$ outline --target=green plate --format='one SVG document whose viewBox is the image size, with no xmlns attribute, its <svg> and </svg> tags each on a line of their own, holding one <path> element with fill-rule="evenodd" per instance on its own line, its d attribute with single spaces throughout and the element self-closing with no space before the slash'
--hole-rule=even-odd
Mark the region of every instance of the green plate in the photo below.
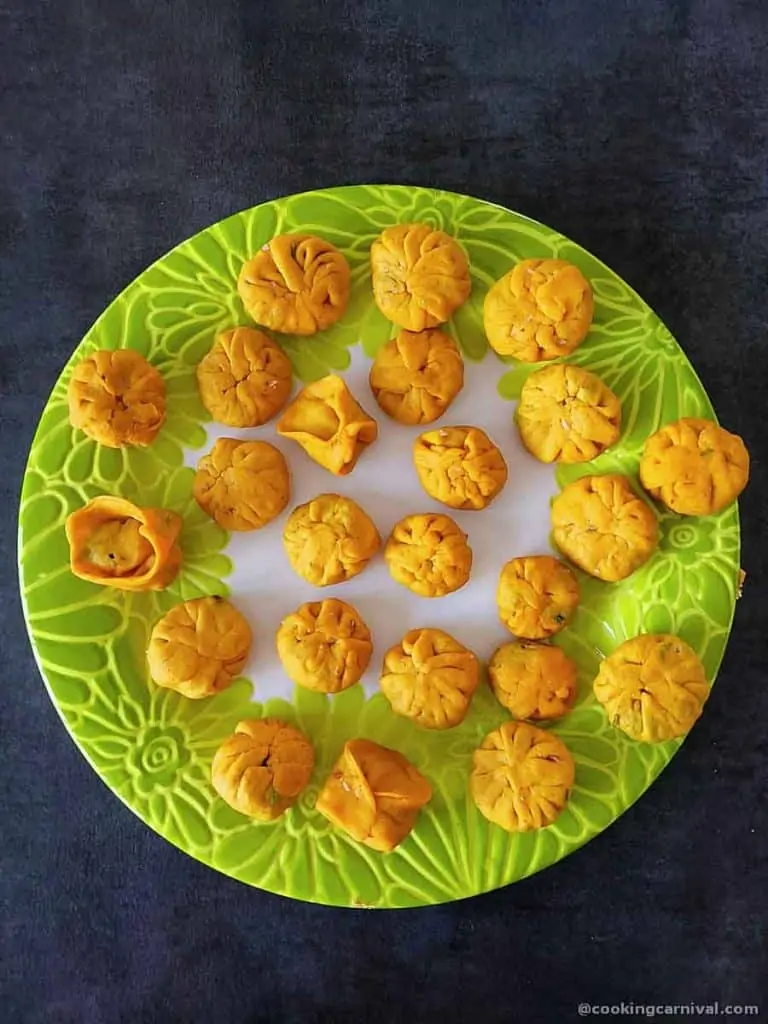
<svg viewBox="0 0 768 1024">
<path fill-rule="evenodd" d="M 570 361 L 594 369 L 623 401 L 621 443 L 588 466 L 560 468 L 557 484 L 589 471 L 636 473 L 643 440 L 661 424 L 683 415 L 715 417 L 707 395 L 678 344 L 650 308 L 600 261 L 552 229 L 497 206 L 461 195 L 410 187 L 353 186 L 289 196 L 232 216 L 184 242 L 141 274 L 105 311 L 83 340 L 51 393 L 31 449 L 21 500 L 19 552 L 22 597 L 33 648 L 50 695 L 72 737 L 103 781 L 150 827 L 194 857 L 245 883 L 296 898 L 341 906 L 391 908 L 442 903 L 504 886 L 554 863 L 602 831 L 640 796 L 670 760 L 680 743 L 650 745 L 633 742 L 611 727 L 589 687 L 600 658 L 629 636 L 645 631 L 676 632 L 696 649 L 713 681 L 726 646 L 736 598 L 740 539 L 736 505 L 711 518 L 685 519 L 659 511 L 662 542 L 656 555 L 627 581 L 612 586 L 582 577 L 583 602 L 560 642 L 579 664 L 580 685 L 578 705 L 555 728 L 577 761 L 576 785 L 569 806 L 549 829 L 512 837 L 480 817 L 466 791 L 471 754 L 485 732 L 506 716 L 483 686 L 464 724 L 444 733 L 428 733 L 392 714 L 382 694 L 368 694 L 360 684 L 332 698 L 302 690 L 282 696 L 260 686 L 257 650 L 255 687 L 245 678 L 215 698 L 193 702 L 151 684 L 143 656 L 154 619 L 181 599 L 209 593 L 228 594 L 234 576 L 229 536 L 199 511 L 190 496 L 194 461 L 207 440 L 208 418 L 196 395 L 195 368 L 219 329 L 247 321 L 234 285 L 242 261 L 278 232 L 311 231 L 330 239 L 345 253 L 353 270 L 353 298 L 340 323 L 310 342 L 281 337 L 299 378 L 308 381 L 371 356 L 393 331 L 370 299 L 368 247 L 383 227 L 420 219 L 456 235 L 470 257 L 474 293 L 449 327 L 478 373 L 494 375 L 499 407 L 508 419 L 528 367 L 502 365 L 487 348 L 482 329 L 482 300 L 489 285 L 520 258 L 557 256 L 574 262 L 591 281 L 596 301 L 595 326 Z M 78 580 L 69 572 L 64 520 L 69 513 L 100 492 L 120 494 L 143 504 L 173 508 L 184 516 L 182 573 L 168 591 L 131 595 Z M 313 808 L 318 789 L 346 738 L 362 734 L 399 749 L 431 779 L 435 794 L 410 837 L 391 855 L 378 854 L 336 832 Z M 297 805 L 276 824 L 258 825 L 231 810 L 215 795 L 208 778 L 213 752 L 241 718 L 269 713 L 294 721 L 308 732 L 318 752 L 315 777 Z M 164 374 L 168 393 L 168 421 L 151 449 L 113 450 L 99 447 L 68 425 L 66 387 L 72 365 L 96 348 L 137 348 Z M 381 598 L 384 610 L 400 597 Z"/>
</svg>

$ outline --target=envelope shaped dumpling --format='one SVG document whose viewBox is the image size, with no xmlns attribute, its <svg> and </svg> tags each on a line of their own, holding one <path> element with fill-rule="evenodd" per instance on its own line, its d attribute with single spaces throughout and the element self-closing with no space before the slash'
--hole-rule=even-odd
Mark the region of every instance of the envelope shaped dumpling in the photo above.
<svg viewBox="0 0 768 1024">
<path fill-rule="evenodd" d="M 304 733 L 294 726 L 273 718 L 243 720 L 237 724 L 234 734 L 227 738 L 214 755 L 212 766 L 212 783 L 219 796 L 236 811 L 263 822 L 274 821 L 292 806 L 310 781 L 314 767 L 315 757 L 312 745 Z"/>
<path fill-rule="evenodd" d="M 362 453 L 378 436 L 377 424 L 362 408 L 354 398 L 343 379 L 336 375 L 329 375 L 304 388 L 286 409 L 277 425 L 278 433 L 297 442 L 315 462 L 336 475 L 346 475 L 352 471 Z"/>
<path fill-rule="evenodd" d="M 102 350 L 92 353 L 75 366 L 68 384 L 69 419 L 72 425 L 100 444 L 108 447 L 145 446 L 151 444 L 165 420 L 166 408 L 165 384 L 161 375 L 142 355 L 132 349 L 119 349 L 114 351 Z"/>
<path fill-rule="evenodd" d="M 516 421 L 524 446 L 541 462 L 579 463 L 592 460 L 617 441 L 620 435 L 621 409 L 619 400 L 597 375 L 581 367 L 567 364 L 555 364 L 536 371 L 525 380 L 516 414 Z"/>
<path fill-rule="evenodd" d="M 549 555 L 516 557 L 505 564 L 501 570 L 497 591 L 497 604 L 501 621 L 516 637 L 533 640 L 544 639 L 557 633 L 565 626 L 579 602 L 579 587 L 574 575 L 565 563 Z"/>
<path fill-rule="evenodd" d="M 188 698 L 197 699 L 211 696 L 227 688 L 243 668 L 251 649 L 252 631 L 246 619 L 228 600 L 217 596 L 208 596 L 186 601 L 175 606 L 155 624 L 151 634 L 147 655 L 150 676 L 157 685 L 175 690 Z"/>
<path fill-rule="evenodd" d="M 369 379 L 371 389 L 379 405 L 386 414 L 401 424 L 414 425 L 433 422 L 443 414 L 464 386 L 464 365 L 458 346 L 448 334 L 435 328 L 416 332 L 403 330 L 379 350 L 371 368 Z"/>
<path fill-rule="evenodd" d="M 407 516 L 396 524 L 385 546 L 384 555 L 393 579 L 421 597 L 441 597 L 459 589 L 469 580 L 472 563 L 472 552 L 467 542 L 467 536 L 450 517 L 440 514 L 427 513 Z"/>
<path fill-rule="evenodd" d="M 555 734 L 524 722 L 510 721 L 489 733 L 473 755 L 473 768 L 470 779 L 470 790 L 480 812 L 491 822 L 510 832 L 524 832 L 551 825 L 566 805 L 575 780 L 575 767 L 573 757 L 563 742 Z"/>
<path fill-rule="evenodd" d="M 432 797 L 431 785 L 401 753 L 366 739 L 352 739 L 347 742 L 339 759 L 334 766 L 317 800 L 317 810 L 354 839 L 378 851 L 389 852 L 405 839 L 415 825 L 420 810 Z"/>
<path fill-rule="evenodd" d="M 494 652 L 488 667 L 490 685 L 496 697 L 512 716 L 519 719 L 548 720 L 561 717 L 573 707 L 577 693 L 577 672 L 575 664 L 558 646 L 524 641 L 512 641 L 502 645 Z"/>
<path fill-rule="evenodd" d="M 566 486 L 552 503 L 553 540 L 564 555 L 587 573 L 605 581 L 619 581 L 629 576 L 650 558 L 656 549 L 658 541 L 658 522 L 652 510 L 633 490 L 628 479 L 618 474 L 583 477 Z"/>
<path fill-rule="evenodd" d="M 644 634 L 624 642 L 602 661 L 593 687 L 596 698 L 604 706 L 611 724 L 635 740 L 650 742 L 661 742 L 684 736 L 697 720 L 709 695 L 709 688 L 701 661 L 691 647 L 678 637 L 664 634 Z"/>
<path fill-rule="evenodd" d="M 443 324 L 469 297 L 471 286 L 468 262 L 463 250 L 451 236 L 424 223 L 396 225 L 385 229 L 371 247 L 372 282 L 375 302 L 385 317 L 409 331 L 420 331 Z"/>
<path fill-rule="evenodd" d="M 283 540 L 286 553 L 294 571 L 313 585 L 325 586 L 343 582 L 361 573 L 381 546 L 381 539 L 375 524 L 359 505 L 351 499 L 337 494 L 321 494 L 309 502 L 296 507 L 289 516 L 284 529 Z"/>
<path fill-rule="evenodd" d="M 696 418 L 683 418 L 662 428 L 646 440 L 640 466 L 640 481 L 646 491 L 673 511 L 683 515 L 706 516 L 725 508 L 739 496 L 748 482 L 750 465 L 749 455 L 741 438 L 725 430 L 712 421 Z"/>
<path fill-rule="evenodd" d="M 277 634 L 277 650 L 285 672 L 292 681 L 311 690 L 327 693 L 335 693 L 346 689 L 358 682 L 367 668 L 373 650 L 370 631 L 360 615 L 353 607 L 336 598 L 322 601 L 306 603 L 282 621 Z"/>
<path fill-rule="evenodd" d="M 473 653 L 448 634 L 438 629 L 424 628 L 409 631 L 400 643 L 386 652 L 384 659 L 380 683 L 382 691 L 395 712 L 429 729 L 448 729 L 460 724 L 466 716 L 473 695 L 479 684 L 479 661 Z"/>
<path fill-rule="evenodd" d="M 181 565 L 182 553 L 177 541 L 182 527 L 182 518 L 170 509 L 142 508 L 124 499 L 110 496 L 101 496 L 91 500 L 83 507 L 67 516 L 65 528 L 70 550 L 70 567 L 75 576 L 91 582 L 124 590 L 141 591 L 163 589 L 175 578 Z"/>
<path fill-rule="evenodd" d="M 293 233 L 276 236 L 243 265 L 238 280 L 238 291 L 246 310 L 256 323 L 278 332 L 301 335 L 312 335 L 331 326 L 343 315 L 349 302 L 350 286 L 350 269 L 346 259 L 331 243 L 317 236 L 300 233 Z"/>
<path fill-rule="evenodd" d="M 479 428 L 470 426 L 456 426 L 430 430 L 420 435 L 414 443 L 413 452 L 414 462 L 420 482 L 429 496 L 452 508 L 467 510 L 481 510 L 487 507 L 505 485 L 509 473 L 502 453 L 486 433 Z"/>
<path fill-rule="evenodd" d="M 576 266 L 562 260 L 552 259 L 528 259 L 518 264 L 491 287 L 484 302 L 484 327 L 491 347 L 500 355 L 532 363 L 568 355 L 584 340 L 592 322 L 594 307 L 591 287 Z"/>
<path fill-rule="evenodd" d="M 197 503 L 209 516 L 226 529 L 236 531 L 248 531 L 262 528 L 282 512 L 288 503 L 290 495 L 290 474 L 285 457 L 277 448 L 265 441 L 247 441 L 230 438 L 218 438 L 210 452 L 199 461 L 193 485 L 193 495 Z"/>
</svg>

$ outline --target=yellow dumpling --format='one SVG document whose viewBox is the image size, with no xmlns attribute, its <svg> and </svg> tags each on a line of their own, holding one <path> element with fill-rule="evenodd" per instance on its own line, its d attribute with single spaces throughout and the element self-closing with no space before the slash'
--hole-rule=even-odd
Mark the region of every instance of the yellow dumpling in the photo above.
<svg viewBox="0 0 768 1024">
<path fill-rule="evenodd" d="M 552 259 L 529 259 L 519 263 L 491 287 L 486 296 L 484 307 L 484 327 L 491 347 L 500 355 L 532 363 L 568 355 L 584 340 L 592 322 L 594 307 L 591 287 L 576 266 L 562 260 Z"/>
<path fill-rule="evenodd" d="M 579 588 L 573 573 L 564 563 L 551 556 L 541 555 L 515 558 L 505 564 L 501 571 L 497 591 L 497 602 L 501 621 L 515 636 L 525 639 L 538 640 L 554 635 L 565 626 L 579 603 Z"/>
<path fill-rule="evenodd" d="M 646 440 L 640 466 L 640 480 L 646 491 L 673 511 L 683 515 L 706 516 L 725 508 L 739 496 L 748 483 L 750 464 L 749 455 L 741 438 L 725 430 L 712 421 L 694 418 L 684 418 L 662 428 Z"/>
<path fill-rule="evenodd" d="M 358 504 L 351 499 L 335 494 L 322 494 L 311 501 L 295 508 L 288 517 L 283 536 L 284 546 L 292 567 L 297 574 L 316 586 L 325 586 L 342 582 L 355 576 L 362 571 L 381 546 L 381 539 L 374 523 Z"/>
<path fill-rule="evenodd" d="M 343 379 L 336 375 L 329 375 L 304 388 L 284 412 L 277 425 L 277 433 L 297 442 L 314 461 L 336 475 L 346 475 L 353 470 L 362 452 L 378 438 L 378 428 L 376 423 L 355 400 Z"/>
<path fill-rule="evenodd" d="M 473 695 L 479 684 L 479 662 L 474 654 L 448 634 L 438 629 L 425 628 L 410 630 L 400 643 L 386 652 L 384 659 L 380 684 L 383 693 L 396 713 L 430 729 L 449 729 L 461 723 L 465 718 Z"/>
<path fill-rule="evenodd" d="M 558 646 L 524 641 L 513 641 L 501 645 L 494 653 L 488 667 L 490 685 L 497 699 L 515 718 L 539 721 L 555 719 L 565 715 L 573 706 L 577 693 L 577 672 L 575 664 Z"/>
<path fill-rule="evenodd" d="M 200 507 L 213 519 L 226 529 L 236 531 L 248 531 L 262 528 L 282 512 L 288 503 L 290 496 L 290 476 L 287 463 L 282 453 L 271 444 L 261 441 L 242 441 L 230 438 L 218 438 L 209 453 L 204 456 L 198 464 L 193 486 L 193 496 Z"/>
<path fill-rule="evenodd" d="M 306 603 L 282 621 L 277 634 L 277 650 L 285 672 L 292 681 L 308 689 L 325 693 L 336 693 L 346 689 L 358 682 L 368 666 L 372 653 L 371 633 L 360 615 L 353 607 L 337 599 L 329 599 L 321 602 Z"/>
<path fill-rule="evenodd" d="M 440 514 L 427 513 L 408 516 L 396 524 L 385 546 L 384 555 L 393 579 L 420 596 L 432 598 L 444 596 L 462 587 L 470 578 L 472 555 L 466 535 L 450 517 Z"/>
<path fill-rule="evenodd" d="M 616 474 L 588 476 L 572 482 L 552 502 L 553 539 L 558 548 L 573 562 L 587 573 L 605 581 L 619 581 L 629 576 L 652 556 L 658 544 L 658 523 L 655 515 L 645 502 L 635 493 L 626 477 Z"/>
<path fill-rule="evenodd" d="M 371 264 L 374 299 L 379 309 L 389 320 L 410 331 L 420 331 L 443 324 L 469 297 L 471 286 L 468 262 L 463 250 L 451 236 L 424 223 L 394 225 L 384 230 L 371 247 Z"/>
<path fill-rule="evenodd" d="M 230 602 L 221 597 L 211 596 L 189 600 L 175 606 L 155 624 L 151 634 L 147 655 L 150 676 L 157 685 L 175 690 L 188 698 L 197 699 L 211 696 L 227 688 L 243 668 L 251 649 L 252 633 L 248 622 Z"/>
<path fill-rule="evenodd" d="M 243 265 L 238 280 L 238 291 L 246 310 L 256 323 L 278 332 L 302 335 L 312 335 L 331 326 L 343 315 L 349 302 L 350 286 L 350 270 L 346 258 L 330 242 L 310 234 L 294 233 L 276 236 Z"/>
<path fill-rule="evenodd" d="M 369 382 L 376 401 L 385 413 L 400 423 L 411 425 L 433 422 L 444 413 L 461 390 L 464 382 L 464 364 L 458 348 L 449 335 L 436 328 L 415 332 L 403 330 L 379 350 L 370 371 Z"/>
<path fill-rule="evenodd" d="M 524 722 L 510 721 L 489 733 L 474 754 L 470 786 L 473 798 L 480 812 L 491 822 L 510 832 L 523 832 L 546 827 L 554 822 L 566 805 L 575 780 L 575 767 L 572 755 L 562 741 L 554 734 Z"/>
<path fill-rule="evenodd" d="M 480 510 L 486 508 L 506 484 L 508 472 L 506 463 L 501 452 L 484 431 L 472 426 L 455 426 L 431 430 L 419 436 L 414 443 L 413 458 L 419 479 L 426 493 L 434 499 L 452 508 L 467 510 Z"/>
<path fill-rule="evenodd" d="M 697 720 L 709 695 L 709 690 L 703 666 L 695 652 L 678 637 L 664 634 L 644 634 L 624 642 L 602 661 L 593 686 L 596 698 L 605 708 L 611 724 L 636 740 L 648 742 L 661 742 L 684 736 Z"/>
</svg>

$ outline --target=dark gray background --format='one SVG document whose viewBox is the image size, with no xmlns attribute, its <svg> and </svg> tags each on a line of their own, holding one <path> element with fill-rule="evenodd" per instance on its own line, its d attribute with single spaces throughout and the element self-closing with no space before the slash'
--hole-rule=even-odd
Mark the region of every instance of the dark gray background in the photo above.
<svg viewBox="0 0 768 1024">
<path fill-rule="evenodd" d="M 0 749 L 2 944 L 0 1019 L 5 1024 L 88 1024 L 460 1021 L 571 1021 L 579 1002 L 760 1002 L 767 1021 L 765 914 L 767 888 L 765 599 L 766 470 L 766 298 L 768 243 L 768 10 L 765 4 L 719 0 L 431 0 L 274 0 L 249 3 L 230 0 L 1 0 L 0 51 L 3 157 L 0 201 L 2 585 Z M 67 738 L 40 682 L 28 648 L 15 583 L 15 513 L 25 454 L 47 394 L 74 345 L 110 299 L 155 257 L 213 220 L 276 195 L 329 184 L 369 181 L 429 184 L 493 199 L 553 225 L 596 253 L 637 288 L 685 346 L 725 424 L 745 437 L 754 459 L 753 480 L 742 502 L 747 586 L 720 678 L 705 714 L 676 760 L 646 797 L 605 834 L 561 865 L 504 891 L 445 908 L 401 913 L 352 913 L 305 906 L 245 888 L 197 864 L 150 832 L 106 790 Z"/>
</svg>

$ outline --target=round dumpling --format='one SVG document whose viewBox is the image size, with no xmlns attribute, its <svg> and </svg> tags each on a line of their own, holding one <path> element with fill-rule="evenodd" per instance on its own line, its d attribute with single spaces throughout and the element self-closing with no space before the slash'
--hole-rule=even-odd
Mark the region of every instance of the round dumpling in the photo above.
<svg viewBox="0 0 768 1024">
<path fill-rule="evenodd" d="M 378 404 L 386 414 L 402 424 L 413 425 L 433 422 L 445 412 L 463 387 L 464 377 L 464 365 L 457 344 L 445 333 L 435 328 L 416 332 L 403 330 L 378 351 L 370 372 L 369 383 Z"/>
<path fill-rule="evenodd" d="M 374 523 L 358 504 L 351 499 L 335 494 L 321 494 L 313 500 L 294 509 L 287 520 L 283 536 L 284 546 L 292 567 L 297 574 L 315 586 L 325 586 L 343 582 L 359 574 L 380 548 L 381 539 Z"/>
<path fill-rule="evenodd" d="M 663 634 L 645 634 L 624 642 L 602 661 L 593 686 L 596 698 L 605 708 L 611 724 L 635 740 L 650 742 L 661 742 L 684 736 L 700 716 L 709 691 L 703 666 L 695 652 L 677 636 Z"/>
<path fill-rule="evenodd" d="M 175 606 L 155 624 L 151 634 L 147 655 L 150 676 L 157 685 L 175 690 L 186 697 L 196 699 L 209 697 L 227 688 L 243 668 L 250 652 L 252 641 L 251 627 L 240 612 L 226 599 L 216 596 L 209 596 L 189 600 Z"/>
<path fill-rule="evenodd" d="M 336 693 L 346 689 L 358 682 L 368 666 L 372 653 L 371 633 L 365 622 L 353 607 L 337 599 L 330 599 L 320 602 L 306 603 L 282 621 L 277 634 L 277 650 L 285 672 L 292 681 L 308 689 L 325 693 Z"/>
<path fill-rule="evenodd" d="M 489 733 L 472 756 L 474 765 L 470 779 L 470 790 L 480 812 L 491 822 L 510 832 L 523 832 L 545 827 L 553 823 L 566 805 L 575 779 L 575 767 L 573 757 L 563 742 L 554 734 L 524 722 L 510 721 Z"/>
<path fill-rule="evenodd" d="M 396 225 L 385 229 L 371 247 L 371 260 L 373 291 L 376 304 L 385 317 L 409 331 L 420 331 L 443 324 L 469 297 L 471 286 L 468 262 L 463 250 L 451 236 L 424 223 Z"/>
<path fill-rule="evenodd" d="M 442 514 L 427 513 L 407 516 L 396 524 L 385 546 L 384 555 L 393 579 L 420 596 L 432 598 L 444 596 L 459 589 L 469 580 L 472 562 L 472 553 L 466 535 L 450 517 Z"/>
<path fill-rule="evenodd" d="M 588 476 L 572 482 L 552 502 L 553 539 L 563 554 L 587 573 L 605 581 L 619 581 L 629 576 L 652 556 L 658 544 L 658 522 L 652 510 L 634 491 L 626 477 L 616 474 Z"/>
<path fill-rule="evenodd" d="M 331 326 L 343 315 L 349 302 L 350 286 L 350 269 L 346 259 L 330 242 L 310 234 L 293 233 L 276 236 L 243 265 L 238 280 L 238 291 L 246 310 L 256 323 L 278 332 L 302 335 L 312 335 Z"/>
<path fill-rule="evenodd" d="M 287 403 L 292 387 L 292 367 L 289 359 L 278 345 L 261 332 L 248 327 L 237 327 L 220 333 L 211 349 L 198 365 L 197 372 L 198 387 L 202 403 L 216 422 L 239 428 L 260 426 L 271 419 Z"/>
<path fill-rule="evenodd" d="M 515 558 L 505 564 L 501 571 L 497 591 L 497 602 L 501 621 L 515 636 L 525 639 L 537 640 L 549 637 L 560 631 L 566 624 L 579 603 L 579 587 L 573 574 L 566 564 L 551 556 L 539 555 Z"/>
<path fill-rule="evenodd" d="M 452 728 L 463 721 L 468 711 L 472 697 L 479 684 L 479 662 L 474 654 L 448 634 L 438 629 L 424 628 L 409 631 L 400 643 L 387 651 L 384 658 L 380 683 L 382 691 L 395 713 L 407 718 L 426 728 L 439 730 Z"/>
<path fill-rule="evenodd" d="M 426 493 L 434 499 L 452 508 L 467 510 L 480 510 L 486 508 L 506 484 L 508 473 L 506 463 L 501 452 L 484 431 L 472 426 L 455 426 L 431 430 L 419 436 L 414 443 L 413 458 L 419 479 Z"/>
<path fill-rule="evenodd" d="M 162 376 L 142 355 L 131 349 L 120 349 L 113 351 L 102 350 L 92 353 L 75 366 L 68 384 L 69 419 L 72 426 L 83 431 L 91 439 L 107 447 L 147 446 L 155 439 L 165 419 L 166 409 L 165 385 Z"/>
<path fill-rule="evenodd" d="M 516 414 L 516 420 L 522 441 L 530 453 L 543 462 L 578 463 L 592 460 L 617 441 L 620 435 L 621 409 L 619 400 L 597 375 L 579 366 L 556 364 L 536 371 L 529 376 L 523 386 Z"/>
<path fill-rule="evenodd" d="M 271 444 L 261 441 L 242 441 L 230 438 L 218 438 L 213 447 L 199 462 L 193 485 L 193 495 L 197 503 L 209 516 L 227 530 L 246 531 L 262 528 L 281 513 L 288 503 L 290 495 L 290 476 L 287 463 L 282 453 Z"/>
<path fill-rule="evenodd" d="M 646 440 L 640 466 L 640 480 L 646 491 L 676 513 L 695 516 L 709 515 L 725 508 L 739 496 L 748 482 L 750 464 L 748 452 L 741 438 L 728 432 L 712 421 L 695 418 L 684 418 L 662 428 Z"/>
<path fill-rule="evenodd" d="M 268 822 L 277 819 L 294 803 L 309 782 L 314 768 L 314 750 L 308 738 L 296 727 L 276 719 L 265 718 L 241 721 L 237 724 L 234 734 L 227 738 L 214 755 L 211 776 L 214 789 L 225 802 L 238 812 L 261 821 Z"/>
<path fill-rule="evenodd" d="M 544 720 L 559 718 L 571 710 L 577 696 L 577 670 L 574 662 L 557 646 L 523 641 L 513 641 L 501 645 L 494 653 L 488 667 L 490 685 L 496 697 L 512 716 L 519 719 Z"/>
<path fill-rule="evenodd" d="M 532 363 L 568 355 L 585 339 L 591 324 L 594 311 L 592 291 L 589 284 L 577 267 L 563 260 L 551 259 L 529 259 L 519 263 L 489 289 L 484 304 L 484 327 L 491 347 L 500 355 Z"/>
</svg>

